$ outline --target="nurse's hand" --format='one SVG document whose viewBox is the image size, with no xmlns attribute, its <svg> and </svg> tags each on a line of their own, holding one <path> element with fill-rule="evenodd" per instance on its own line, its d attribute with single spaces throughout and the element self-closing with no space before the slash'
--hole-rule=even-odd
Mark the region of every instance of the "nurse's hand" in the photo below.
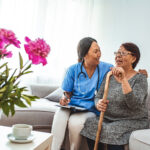
<svg viewBox="0 0 150 150">
<path fill-rule="evenodd" d="M 67 104 L 71 101 L 70 100 L 72 93 L 70 92 L 66 92 L 66 91 L 62 94 L 64 94 L 60 100 L 59 103 L 60 101 L 60 105 L 67 106 L 65 105 L 69 105 Z"/>
<path fill-rule="evenodd" d="M 144 74 L 148 79 L 148 74 L 147 70 L 143 69 L 139 69 L 138 72 L 142 74 Z"/>
<path fill-rule="evenodd" d="M 68 105 L 68 104 L 70 101 L 70 99 L 66 99 L 65 97 L 62 97 L 59 102 L 61 106 L 62 104 L 64 106 Z"/>
<path fill-rule="evenodd" d="M 109 100 L 103 101 L 105 100 L 101 99 L 97 102 L 96 106 L 97 110 L 103 112 L 105 112 L 107 108 L 107 106 L 109 102 Z"/>
</svg>

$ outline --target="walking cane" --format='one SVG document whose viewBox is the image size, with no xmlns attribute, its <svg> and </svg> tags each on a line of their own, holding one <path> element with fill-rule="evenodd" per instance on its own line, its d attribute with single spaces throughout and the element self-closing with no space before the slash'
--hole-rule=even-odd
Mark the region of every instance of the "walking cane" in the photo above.
<svg viewBox="0 0 150 150">
<path fill-rule="evenodd" d="M 102 124 L 104 116 L 104 112 L 101 112 L 100 115 L 98 124 L 98 128 L 97 132 L 96 137 L 94 148 L 94 150 L 98 150 L 98 143 L 100 139 L 100 134 L 102 126 Z M 112 71 L 111 71 L 107 73 L 105 87 L 104 91 L 103 100 L 106 101 L 107 99 L 109 84 L 111 74 L 112 76 Z"/>
</svg>

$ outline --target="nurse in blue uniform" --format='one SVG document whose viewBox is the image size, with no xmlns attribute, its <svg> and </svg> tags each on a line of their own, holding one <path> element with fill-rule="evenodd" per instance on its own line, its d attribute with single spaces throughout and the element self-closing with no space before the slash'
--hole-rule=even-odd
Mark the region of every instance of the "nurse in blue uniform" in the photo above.
<svg viewBox="0 0 150 150">
<path fill-rule="evenodd" d="M 100 61 L 101 53 L 100 48 L 96 40 L 90 37 L 87 37 L 80 40 L 77 48 L 78 58 L 78 63 L 73 65 L 69 67 L 62 83 L 62 89 L 64 90 L 64 94 L 60 100 L 60 104 L 63 105 L 72 105 L 80 107 L 86 108 L 87 112 L 72 112 L 71 110 L 67 109 L 63 109 L 61 108 L 56 111 L 53 122 L 52 128 L 53 138 L 51 150 L 60 150 L 63 142 L 67 126 L 69 131 L 70 150 L 79 150 L 81 144 L 82 138 L 80 134 L 81 129 L 82 129 L 87 118 L 92 117 L 96 116 L 94 115 L 99 115 L 99 113 L 95 107 L 94 100 L 95 94 L 98 90 L 99 89 L 104 77 L 113 65 Z"/>
</svg>

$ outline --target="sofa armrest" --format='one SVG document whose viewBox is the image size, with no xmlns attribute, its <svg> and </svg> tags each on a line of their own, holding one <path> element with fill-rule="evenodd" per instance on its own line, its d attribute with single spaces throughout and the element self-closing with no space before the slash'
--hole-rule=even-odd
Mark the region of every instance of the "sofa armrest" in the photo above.
<svg viewBox="0 0 150 150">
<path fill-rule="evenodd" d="M 58 88 L 58 86 L 54 86 L 40 85 L 37 84 L 29 86 L 31 87 L 31 94 L 39 97 L 42 98 L 46 96 L 51 93 Z"/>
</svg>

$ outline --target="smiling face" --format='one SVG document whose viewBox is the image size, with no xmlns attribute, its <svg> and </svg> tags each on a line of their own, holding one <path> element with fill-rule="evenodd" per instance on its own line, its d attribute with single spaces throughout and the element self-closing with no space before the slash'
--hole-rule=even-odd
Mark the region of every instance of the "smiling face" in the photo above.
<svg viewBox="0 0 150 150">
<path fill-rule="evenodd" d="M 99 64 L 100 56 L 101 58 L 101 53 L 99 45 L 95 42 L 92 42 L 92 43 L 88 52 L 85 56 L 84 59 L 85 62 L 92 65 L 98 65 Z"/>
<path fill-rule="evenodd" d="M 117 53 L 116 52 L 115 61 L 117 67 L 130 68 L 132 67 L 133 61 L 134 63 L 136 59 L 135 56 L 133 56 L 131 52 L 126 50 L 123 46 L 120 46 L 120 47 Z"/>
</svg>

